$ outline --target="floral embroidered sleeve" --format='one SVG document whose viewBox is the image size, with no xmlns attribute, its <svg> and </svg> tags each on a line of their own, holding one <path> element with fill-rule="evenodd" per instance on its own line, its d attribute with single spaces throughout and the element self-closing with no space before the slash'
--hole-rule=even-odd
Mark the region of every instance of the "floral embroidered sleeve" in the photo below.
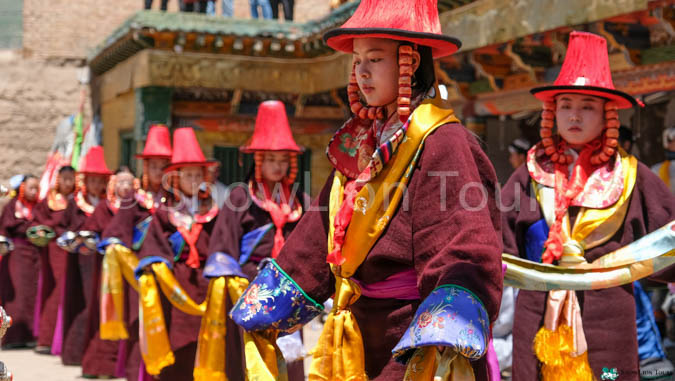
<svg viewBox="0 0 675 381">
<path fill-rule="evenodd" d="M 274 259 L 264 259 L 263 267 L 239 300 L 235 304 L 230 313 L 230 317 L 247 331 L 255 331 L 273 328 L 283 332 L 293 332 L 316 317 L 323 310 L 323 306 L 307 295 L 279 266 Z"/>
<path fill-rule="evenodd" d="M 487 312 L 481 301 L 470 291 L 460 286 L 452 285 L 445 285 L 437 288 L 425 299 L 418 309 L 411 324 L 393 351 L 394 356 L 399 362 L 406 363 L 413 354 L 415 349 L 425 346 L 437 346 L 452 347 L 460 354 L 470 359 L 477 359 L 482 357 L 487 347 L 489 332 L 489 321 Z"/>
<path fill-rule="evenodd" d="M 439 128 L 428 137 L 410 186 L 413 235 L 412 245 L 414 264 L 418 280 L 417 284 L 422 301 L 410 326 L 393 351 L 400 361 L 408 360 L 409 349 L 427 345 L 451 346 L 467 358 L 479 358 L 484 354 L 490 323 L 497 317 L 502 291 L 501 255 L 502 251 L 500 214 L 496 202 L 496 175 L 488 159 L 473 136 L 460 124 L 450 124 Z"/>
</svg>

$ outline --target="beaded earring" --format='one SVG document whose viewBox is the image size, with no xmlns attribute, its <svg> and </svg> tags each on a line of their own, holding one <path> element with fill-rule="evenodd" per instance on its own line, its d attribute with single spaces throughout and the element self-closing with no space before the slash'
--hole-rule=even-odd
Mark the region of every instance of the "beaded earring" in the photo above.
<svg viewBox="0 0 675 381">
<path fill-rule="evenodd" d="M 290 185 L 294 183 L 297 176 L 298 170 L 297 157 L 297 153 L 294 153 L 294 152 L 289 154 L 289 171 L 288 175 L 284 180 L 285 184 Z"/>
<path fill-rule="evenodd" d="M 604 108 L 605 114 L 605 128 L 602 148 L 599 152 L 594 154 L 590 159 L 592 164 L 597 165 L 607 162 L 615 154 L 618 142 L 620 122 L 618 119 L 618 106 L 613 102 L 607 101 Z"/>
<path fill-rule="evenodd" d="M 412 93 L 413 59 L 413 52 L 417 49 L 409 45 L 401 45 L 398 49 L 399 76 L 398 83 L 397 111 L 401 122 L 405 123 L 411 112 L 410 108 Z M 362 119 L 370 119 L 372 120 L 384 118 L 384 107 L 372 107 L 364 106 L 361 101 L 358 84 L 355 71 L 355 65 L 353 65 L 349 83 L 347 89 L 350 108 L 354 115 Z"/>
</svg>

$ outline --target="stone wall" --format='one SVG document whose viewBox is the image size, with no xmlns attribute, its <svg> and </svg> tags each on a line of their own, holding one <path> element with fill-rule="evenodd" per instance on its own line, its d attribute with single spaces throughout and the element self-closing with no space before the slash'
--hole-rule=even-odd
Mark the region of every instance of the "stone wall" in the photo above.
<svg viewBox="0 0 675 381">
<path fill-rule="evenodd" d="M 77 80 L 78 68 L 69 64 L 58 64 L 35 58 L 24 57 L 17 51 L 0 51 L 0 126 L 2 133 L 0 141 L 0 183 L 6 184 L 8 178 L 17 173 L 30 173 L 39 176 L 46 161 L 48 152 L 51 147 L 56 126 L 63 118 L 76 112 L 79 105 L 81 88 Z M 89 110 L 85 108 L 85 115 L 92 115 Z"/>
<path fill-rule="evenodd" d="M 58 124 L 63 118 L 78 111 L 81 88 L 78 81 L 78 73 L 85 64 L 87 54 L 117 28 L 128 17 L 143 8 L 143 0 L 23 0 L 23 49 L 15 51 L 0 50 L 0 124 L 3 133 L 0 142 L 0 182 L 5 184 L 12 175 L 19 173 L 41 174 Z M 324 16 L 329 10 L 329 0 L 296 0 L 295 11 L 297 22 Z M 249 0 L 235 0 L 235 17 L 250 18 Z M 169 0 L 169 13 L 178 10 L 178 0 Z M 86 101 L 85 125 L 91 120 L 91 112 Z M 158 8 L 160 0 L 154 0 L 154 8 Z M 220 14 L 220 0 L 218 0 L 218 14 Z"/>
</svg>

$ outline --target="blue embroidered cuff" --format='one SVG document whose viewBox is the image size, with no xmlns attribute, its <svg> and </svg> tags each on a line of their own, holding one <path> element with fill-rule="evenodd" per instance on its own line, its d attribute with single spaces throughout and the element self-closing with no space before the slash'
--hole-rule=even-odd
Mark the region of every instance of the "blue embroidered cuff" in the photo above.
<svg viewBox="0 0 675 381">
<path fill-rule="evenodd" d="M 165 258 L 158 256 L 148 256 L 140 259 L 138 264 L 134 271 L 134 277 L 138 280 L 143 273 L 145 267 L 154 263 L 158 263 L 162 262 L 166 264 L 172 270 L 172 263 Z"/>
<path fill-rule="evenodd" d="M 138 223 L 133 229 L 132 244 L 132 250 L 139 251 L 143 243 L 149 229 L 150 224 L 152 220 L 153 216 L 151 215 Z"/>
<path fill-rule="evenodd" d="M 97 232 L 83 230 L 78 232 L 78 236 L 81 240 L 81 244 L 75 250 L 79 252 L 82 245 L 92 252 L 94 252 L 97 250 L 97 246 L 100 241 L 100 238 Z"/>
<path fill-rule="evenodd" d="M 489 332 L 489 321 L 487 312 L 482 303 L 472 292 L 462 287 L 454 285 L 444 285 L 435 289 L 420 305 L 411 324 L 392 352 L 398 362 L 407 363 L 416 348 L 427 346 L 439 346 L 452 347 L 460 354 L 470 359 L 477 359 L 483 356 L 487 347 Z"/>
<path fill-rule="evenodd" d="M 109 237 L 100 241 L 97 245 L 97 250 L 99 254 L 105 255 L 106 250 L 109 245 L 117 244 L 126 247 L 123 242 L 119 239 L 115 237 Z"/>
<path fill-rule="evenodd" d="M 203 276 L 208 279 L 217 277 L 228 276 L 235 276 L 244 278 L 248 278 L 243 273 L 240 266 L 236 260 L 235 260 L 229 255 L 222 252 L 215 252 L 208 257 L 205 266 L 203 273 Z"/>
<path fill-rule="evenodd" d="M 0 235 L 0 256 L 3 256 L 13 251 L 14 247 L 12 240 L 4 236 Z"/>
<path fill-rule="evenodd" d="M 285 332 L 293 332 L 316 317 L 323 310 L 323 306 L 312 299 L 283 271 L 273 259 L 267 259 L 260 263 L 262 268 L 256 277 L 236 303 L 230 312 L 230 316 L 233 321 L 248 331 L 254 331 L 272 328 Z"/>
<path fill-rule="evenodd" d="M 70 253 L 74 252 L 76 248 L 76 243 L 77 233 L 70 231 L 66 231 L 58 237 L 56 242 L 59 247 L 64 250 Z"/>
</svg>

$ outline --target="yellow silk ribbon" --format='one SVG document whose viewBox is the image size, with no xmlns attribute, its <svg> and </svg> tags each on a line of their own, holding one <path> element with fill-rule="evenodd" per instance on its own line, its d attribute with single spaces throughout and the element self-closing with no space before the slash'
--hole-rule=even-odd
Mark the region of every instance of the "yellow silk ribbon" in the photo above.
<svg viewBox="0 0 675 381">
<path fill-rule="evenodd" d="M 124 320 L 124 292 L 123 277 L 137 292 L 139 287 L 133 273 L 138 264 L 138 260 L 132 251 L 119 244 L 111 244 L 106 249 L 102 265 L 101 291 L 100 316 L 100 334 L 102 339 L 107 340 L 120 340 L 128 338 L 128 334 Z"/>
<path fill-rule="evenodd" d="M 203 303 L 199 304 L 192 300 L 178 282 L 171 271 L 165 263 L 152 263 L 152 270 L 159 284 L 161 290 L 173 306 L 185 313 L 197 316 L 202 316 L 202 320 L 197 345 L 198 349 L 193 374 L 195 380 L 217 380 L 226 381 L 225 364 L 226 319 L 227 313 L 225 309 L 227 295 L 234 302 L 242 295 L 249 283 L 246 279 L 238 277 L 218 277 L 211 279 L 207 295 Z"/>
<path fill-rule="evenodd" d="M 141 353 L 147 373 L 154 376 L 159 375 L 162 368 L 172 365 L 175 361 L 174 355 L 170 345 L 158 289 L 153 274 L 148 271 L 140 276 L 139 281 L 139 301 L 140 305 L 139 312 L 139 341 Z"/>
<path fill-rule="evenodd" d="M 659 168 L 659 172 L 658 174 L 661 179 L 666 185 L 669 190 L 671 189 L 670 178 L 669 170 L 670 168 L 670 162 L 671 161 L 667 160 L 663 162 Z"/>
<path fill-rule="evenodd" d="M 472 366 L 467 358 L 457 353 L 453 348 L 446 347 L 441 354 L 436 346 L 426 346 L 416 350 L 410 360 L 403 381 L 423 380 L 444 381 L 468 381 L 475 380 L 475 376 Z"/>
<path fill-rule="evenodd" d="M 370 250 L 390 221 L 404 194 L 406 186 L 423 146 L 424 139 L 437 128 L 444 124 L 459 122 L 451 108 L 439 96 L 440 92 L 436 89 L 437 98 L 424 100 L 413 112 L 404 140 L 400 144 L 397 151 L 383 170 L 356 195 L 354 212 L 345 236 L 342 254 L 347 261 L 339 267 L 330 266 L 336 278 L 334 306 L 328 316 L 316 347 L 312 352 L 313 358 L 309 374 L 309 380 L 330 380 L 349 381 L 366 380 L 363 340 L 355 318 L 349 308 L 360 297 L 360 289 L 350 278 L 365 259 Z M 347 178 L 336 171 L 330 194 L 328 252 L 333 250 L 334 220 L 338 209 L 343 200 L 344 188 Z"/>
<path fill-rule="evenodd" d="M 281 352 L 276 343 L 278 335 L 278 330 L 269 330 L 254 332 L 245 332 L 244 335 L 246 366 L 247 380 L 264 381 L 288 381 L 286 362 Z"/>
<path fill-rule="evenodd" d="M 542 362 L 542 376 L 544 381 L 575 379 L 592 381 L 593 377 L 587 358 L 587 346 L 582 323 L 580 307 L 574 290 L 555 290 L 548 293 L 544 325 L 537 333 L 534 340 L 534 349 L 538 359 Z M 564 238 L 563 253 L 560 263 L 560 267 L 579 268 L 589 267 L 584 257 L 585 250 L 607 242 L 622 226 L 626 215 L 631 194 L 635 184 L 637 173 L 637 159 L 620 149 L 616 156 L 621 162 L 624 173 L 624 184 L 623 191 L 618 201 L 605 209 L 581 208 L 572 229 L 568 213 L 564 216 L 562 232 Z M 549 224 L 554 213 L 554 201 L 549 188 L 545 188 L 535 182 L 534 187 L 546 219 Z"/>
<path fill-rule="evenodd" d="M 194 371 L 193 376 L 196 381 L 208 381 L 212 380 L 227 381 L 225 370 L 226 342 L 226 321 L 227 317 L 226 304 L 227 292 L 231 300 L 235 301 L 241 296 L 248 285 L 248 279 L 237 277 L 216 277 L 209 282 L 209 289 L 207 295 L 207 308 L 201 323 Z"/>
</svg>

